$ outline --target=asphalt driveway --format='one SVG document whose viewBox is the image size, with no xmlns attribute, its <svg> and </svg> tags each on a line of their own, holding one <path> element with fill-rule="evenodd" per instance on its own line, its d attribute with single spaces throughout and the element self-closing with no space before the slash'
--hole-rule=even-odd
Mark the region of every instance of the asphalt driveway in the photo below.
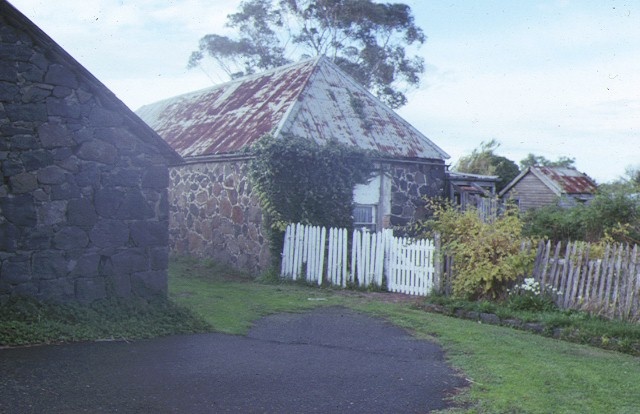
<svg viewBox="0 0 640 414">
<path fill-rule="evenodd" d="M 319 308 L 309 313 L 273 315 L 258 321 L 247 337 L 218 334 L 185 335 L 131 342 L 100 342 L 18 348 L 0 350 L 0 412 L 5 413 L 367 413 L 423 413 L 448 407 L 447 398 L 466 383 L 446 364 L 442 350 L 433 343 L 412 338 L 405 331 L 383 321 L 342 308 Z"/>
</svg>

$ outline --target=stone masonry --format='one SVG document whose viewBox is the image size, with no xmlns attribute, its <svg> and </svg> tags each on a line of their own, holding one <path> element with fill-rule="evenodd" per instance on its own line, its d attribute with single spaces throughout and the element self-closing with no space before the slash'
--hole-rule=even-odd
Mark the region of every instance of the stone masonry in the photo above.
<svg viewBox="0 0 640 414">
<path fill-rule="evenodd" d="M 257 273 L 267 270 L 270 265 L 268 239 L 263 235 L 262 220 L 262 210 L 247 177 L 247 160 L 238 161 L 204 162 L 172 167 L 170 172 L 171 184 L 169 192 L 170 204 L 170 244 L 172 252 L 181 255 L 190 255 L 209 258 L 248 272 Z"/>
<path fill-rule="evenodd" d="M 29 21 L 3 1 L 0 29 L 0 301 L 14 295 L 28 295 L 44 300 L 89 302 L 110 297 L 166 295 L 168 258 L 168 150 L 159 145 L 162 141 L 83 68 Z"/>
<path fill-rule="evenodd" d="M 391 164 L 390 169 L 392 178 L 391 191 L 391 210 L 390 225 L 402 227 L 418 219 L 423 219 L 426 213 L 424 197 L 432 198 L 444 196 L 445 169 L 444 164 L 436 164 L 399 162 Z"/>
</svg>

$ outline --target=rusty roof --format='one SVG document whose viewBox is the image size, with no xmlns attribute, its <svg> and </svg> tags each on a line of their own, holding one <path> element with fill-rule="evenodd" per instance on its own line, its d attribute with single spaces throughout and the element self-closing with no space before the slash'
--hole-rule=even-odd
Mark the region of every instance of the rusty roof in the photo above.
<svg viewBox="0 0 640 414">
<path fill-rule="evenodd" d="M 585 174 L 580 172 L 573 168 L 555 167 L 532 167 L 531 171 L 537 174 L 536 175 L 545 177 L 564 194 L 591 194 L 595 192 L 597 188 L 596 183 L 589 177 Z"/>
<path fill-rule="evenodd" d="M 313 139 L 320 144 L 333 140 L 365 149 L 377 150 L 388 156 L 445 160 L 450 156 L 323 56 L 243 78 L 213 87 L 143 106 L 136 112 L 183 157 L 194 157 L 233 154 L 252 144 L 266 134 L 281 136 L 289 134 Z"/>
<path fill-rule="evenodd" d="M 526 169 L 500 192 L 500 196 L 505 194 L 518 182 L 526 175 L 530 173 L 534 175 L 555 193 L 559 196 L 564 195 L 595 194 L 598 185 L 587 175 L 578 171 L 574 168 L 558 167 L 545 167 L 533 166 Z"/>
</svg>

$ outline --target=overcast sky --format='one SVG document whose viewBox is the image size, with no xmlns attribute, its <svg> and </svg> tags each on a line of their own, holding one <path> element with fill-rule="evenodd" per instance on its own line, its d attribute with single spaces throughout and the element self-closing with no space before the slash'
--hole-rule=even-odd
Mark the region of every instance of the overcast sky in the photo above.
<svg viewBox="0 0 640 414">
<path fill-rule="evenodd" d="M 467 0 L 413 0 L 404 2 L 412 7 L 417 22 L 429 39 L 417 52 L 426 59 L 427 69 L 420 88 L 409 93 L 409 104 L 398 111 L 402 116 L 452 156 L 452 164 L 485 141 L 495 139 L 502 144 L 497 152 L 517 163 L 529 153 L 555 159 L 560 156 L 576 157 L 576 167 L 602 183 L 623 176 L 626 166 L 640 167 L 640 1 L 580 0 Z M 237 9 L 240 0 L 9 0 L 13 5 L 30 18 L 134 110 L 145 104 L 223 82 L 227 79 L 210 68 L 186 70 L 186 64 L 199 39 L 207 33 L 227 33 L 224 24 L 227 15 Z"/>
</svg>

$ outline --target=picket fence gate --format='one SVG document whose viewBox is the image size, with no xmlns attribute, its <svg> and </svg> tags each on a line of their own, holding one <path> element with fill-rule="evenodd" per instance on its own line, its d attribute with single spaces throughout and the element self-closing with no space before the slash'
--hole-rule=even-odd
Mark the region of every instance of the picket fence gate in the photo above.
<svg viewBox="0 0 640 414">
<path fill-rule="evenodd" d="M 310 282 L 320 285 L 325 281 L 334 286 L 346 287 L 350 285 L 365 287 L 374 286 L 383 287 L 390 291 L 414 295 L 428 295 L 437 285 L 438 276 L 435 265 L 436 249 L 433 241 L 394 237 L 393 231 L 389 229 L 374 233 L 357 230 L 353 231 L 350 246 L 347 229 L 327 228 L 297 224 L 290 224 L 286 229 L 282 255 L 281 277 L 294 279 L 303 278 Z"/>
</svg>

